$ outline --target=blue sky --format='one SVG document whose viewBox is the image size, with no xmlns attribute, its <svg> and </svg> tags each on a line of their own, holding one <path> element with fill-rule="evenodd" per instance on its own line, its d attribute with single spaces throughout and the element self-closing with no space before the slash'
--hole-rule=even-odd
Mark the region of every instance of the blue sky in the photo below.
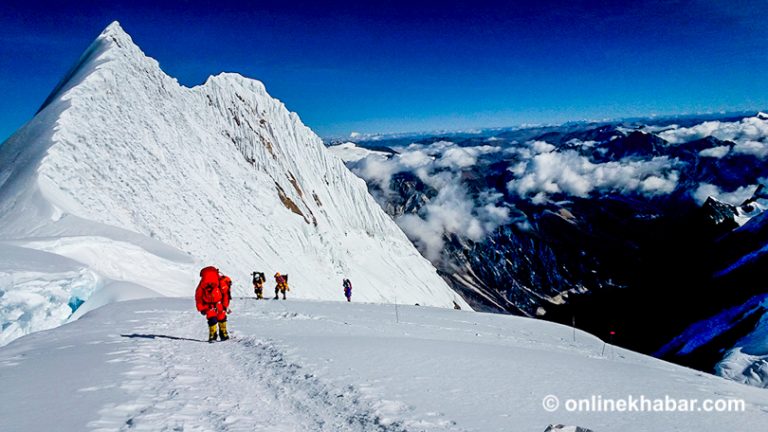
<svg viewBox="0 0 768 432">
<path fill-rule="evenodd" d="M 48 2 L 4 0 L 0 15 L 0 142 L 32 117 L 55 84 L 106 25 L 117 19 L 143 50 L 185 86 L 203 83 L 208 75 L 224 71 L 235 72 L 263 81 L 272 95 L 282 100 L 321 136 L 341 136 L 353 132 L 393 132 L 502 126 L 635 116 L 762 109 L 768 108 L 768 53 L 764 17 L 768 16 L 768 2 L 679 0 L 659 1 L 444 1 L 314 1 L 168 2 L 70 1 Z"/>
</svg>

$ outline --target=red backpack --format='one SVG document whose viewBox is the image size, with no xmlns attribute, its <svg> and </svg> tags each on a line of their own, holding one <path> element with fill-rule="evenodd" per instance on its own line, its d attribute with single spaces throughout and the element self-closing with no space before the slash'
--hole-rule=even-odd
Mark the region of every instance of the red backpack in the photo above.
<svg viewBox="0 0 768 432">
<path fill-rule="evenodd" d="M 219 271 L 214 267 L 211 266 L 203 268 L 200 272 L 201 279 L 196 290 L 200 291 L 200 295 L 202 302 L 210 304 L 219 302 L 222 300 L 222 296 L 219 285 Z"/>
</svg>

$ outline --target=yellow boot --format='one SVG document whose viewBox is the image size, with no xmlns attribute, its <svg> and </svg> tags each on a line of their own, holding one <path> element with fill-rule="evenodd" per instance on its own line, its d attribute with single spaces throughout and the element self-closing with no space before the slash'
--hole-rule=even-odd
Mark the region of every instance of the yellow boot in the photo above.
<svg viewBox="0 0 768 432">
<path fill-rule="evenodd" d="M 209 337 L 208 342 L 210 343 L 216 341 L 217 333 L 217 324 L 211 324 L 213 325 L 209 325 Z"/>
<path fill-rule="evenodd" d="M 227 325 L 226 321 L 222 321 L 224 322 L 219 322 L 219 336 L 221 341 L 224 341 L 229 339 L 229 337 L 227 329 Z"/>
</svg>

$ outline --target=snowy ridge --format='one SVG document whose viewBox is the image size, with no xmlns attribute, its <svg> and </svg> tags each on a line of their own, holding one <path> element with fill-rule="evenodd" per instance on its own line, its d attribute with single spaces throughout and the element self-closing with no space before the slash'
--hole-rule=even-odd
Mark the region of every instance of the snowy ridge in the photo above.
<svg viewBox="0 0 768 432">
<path fill-rule="evenodd" d="M 136 292 L 191 296 L 199 266 L 213 264 L 234 278 L 236 295 L 250 293 L 250 271 L 289 273 L 293 297 L 321 299 L 341 299 L 341 278 L 349 277 L 355 285 L 355 298 L 361 301 L 415 303 L 447 307 L 466 304 L 454 294 L 368 194 L 365 183 L 350 173 L 341 161 L 327 152 L 320 139 L 280 102 L 270 97 L 261 83 L 229 72 L 208 79 L 204 85 L 186 89 L 162 71 L 156 61 L 145 56 L 116 22 L 102 33 L 46 101 L 38 114 L 0 147 L 0 242 L 69 258 L 95 273 L 100 287 L 121 286 L 105 298 L 136 297 Z M 5 306 L 0 299 L 0 320 L 15 325 Z M 12 283 L 0 286 L 5 292 L 20 289 Z M 45 258 L 27 265 L 44 265 Z"/>
</svg>

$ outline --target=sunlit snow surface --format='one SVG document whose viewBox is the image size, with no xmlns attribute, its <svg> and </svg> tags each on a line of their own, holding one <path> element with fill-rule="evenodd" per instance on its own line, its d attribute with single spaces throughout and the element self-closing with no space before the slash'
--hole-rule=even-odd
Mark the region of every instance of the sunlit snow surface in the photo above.
<svg viewBox="0 0 768 432">
<path fill-rule="evenodd" d="M 354 303 L 234 299 L 229 324 L 234 339 L 213 344 L 203 342 L 207 330 L 204 320 L 194 309 L 193 299 L 148 299 L 110 304 L 60 328 L 23 337 L 0 349 L 0 386 L 13 392 L 0 406 L 3 431 L 168 430 L 221 431 L 475 431 L 479 432 L 542 431 L 550 424 L 578 425 L 596 431 L 759 431 L 768 421 L 768 392 L 603 344 L 598 338 L 562 326 L 534 319 L 423 307 L 363 304 Z M 558 396 L 564 406 L 566 399 L 644 397 L 706 400 L 734 398 L 746 400 L 746 412 L 614 412 L 570 413 L 563 407 L 550 414 L 541 404 L 546 395 Z"/>
</svg>

